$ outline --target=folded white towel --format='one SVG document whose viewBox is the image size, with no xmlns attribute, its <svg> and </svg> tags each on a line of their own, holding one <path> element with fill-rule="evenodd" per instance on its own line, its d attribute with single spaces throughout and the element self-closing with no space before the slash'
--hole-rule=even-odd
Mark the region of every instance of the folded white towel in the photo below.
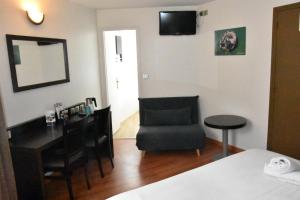
<svg viewBox="0 0 300 200">
<path fill-rule="evenodd" d="M 282 181 L 294 184 L 300 185 L 300 171 L 293 171 L 293 172 L 285 174 L 279 176 L 278 178 Z"/>
<path fill-rule="evenodd" d="M 275 157 L 277 158 L 272 158 L 269 163 L 265 164 L 264 171 L 264 173 L 278 178 L 278 179 L 282 181 L 291 183 L 295 184 L 300 185 L 300 175 L 299 166 L 291 160 L 285 157 Z"/>
<path fill-rule="evenodd" d="M 265 164 L 264 171 L 265 173 L 273 175 L 280 175 L 292 172 L 296 170 L 297 170 L 297 165 L 287 158 L 285 157 L 274 157 L 276 158 L 272 158 L 268 164 Z"/>
</svg>

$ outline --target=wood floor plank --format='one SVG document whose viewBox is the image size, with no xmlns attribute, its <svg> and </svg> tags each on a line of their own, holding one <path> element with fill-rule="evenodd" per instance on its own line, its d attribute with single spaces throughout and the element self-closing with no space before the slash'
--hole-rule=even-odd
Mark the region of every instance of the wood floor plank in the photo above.
<svg viewBox="0 0 300 200">
<path fill-rule="evenodd" d="M 135 139 L 114 139 L 115 153 L 115 168 L 112 169 L 108 159 L 104 161 L 104 169 L 105 177 L 101 178 L 96 161 L 90 161 L 88 171 L 91 183 L 91 189 L 88 190 L 85 183 L 84 174 L 82 168 L 75 171 L 72 177 L 72 182 L 74 190 L 75 198 L 79 200 L 102 200 L 117 194 L 148 184 L 167 178 L 212 162 L 214 155 L 222 151 L 221 146 L 209 141 L 208 142 L 204 151 L 201 151 L 200 157 L 197 157 L 195 151 L 179 151 L 157 152 L 148 152 L 143 158 L 141 153 L 137 149 L 135 145 Z M 46 184 L 48 199 L 53 200 L 63 200 L 68 199 L 68 194 L 66 184 L 63 180 L 51 180 Z"/>
<path fill-rule="evenodd" d="M 130 116 L 125 120 L 122 122 L 120 127 L 113 136 L 116 139 L 135 139 L 136 137 L 136 135 L 139 129 L 139 112 L 135 112 L 134 114 Z"/>
</svg>

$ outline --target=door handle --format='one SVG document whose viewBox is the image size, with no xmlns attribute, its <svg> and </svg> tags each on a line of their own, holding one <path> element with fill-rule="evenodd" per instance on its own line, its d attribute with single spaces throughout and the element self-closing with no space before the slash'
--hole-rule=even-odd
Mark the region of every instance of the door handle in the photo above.
<svg viewBox="0 0 300 200">
<path fill-rule="evenodd" d="M 119 88 L 119 81 L 120 80 L 116 79 L 116 84 L 118 90 Z"/>
</svg>

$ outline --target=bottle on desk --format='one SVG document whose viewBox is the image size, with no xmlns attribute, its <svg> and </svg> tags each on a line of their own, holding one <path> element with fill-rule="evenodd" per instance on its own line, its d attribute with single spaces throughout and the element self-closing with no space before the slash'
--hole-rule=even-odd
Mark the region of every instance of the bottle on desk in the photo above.
<svg viewBox="0 0 300 200">
<path fill-rule="evenodd" d="M 96 98 L 92 97 L 94 98 L 86 98 L 86 106 L 85 110 L 87 115 L 93 114 L 95 109 L 96 106 L 97 108 Z"/>
<path fill-rule="evenodd" d="M 86 116 L 88 116 L 92 114 L 92 111 L 90 106 L 85 106 L 85 112 Z"/>
</svg>

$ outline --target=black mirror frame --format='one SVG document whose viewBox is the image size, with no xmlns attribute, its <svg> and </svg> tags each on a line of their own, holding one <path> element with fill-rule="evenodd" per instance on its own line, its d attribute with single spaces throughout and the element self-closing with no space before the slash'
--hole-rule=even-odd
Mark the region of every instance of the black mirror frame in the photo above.
<svg viewBox="0 0 300 200">
<path fill-rule="evenodd" d="M 28 90 L 44 87 L 70 82 L 69 67 L 68 61 L 67 44 L 66 40 L 64 39 L 49 38 L 39 37 L 26 36 L 14 35 L 6 34 L 7 47 L 10 66 L 11 75 L 13 90 L 15 92 L 19 92 L 23 91 Z M 24 86 L 19 87 L 17 78 L 16 69 L 14 61 L 13 46 L 13 40 L 23 40 L 28 41 L 45 42 L 45 41 L 58 43 L 62 43 L 63 45 L 64 56 L 65 66 L 65 79 L 48 82 Z"/>
</svg>

